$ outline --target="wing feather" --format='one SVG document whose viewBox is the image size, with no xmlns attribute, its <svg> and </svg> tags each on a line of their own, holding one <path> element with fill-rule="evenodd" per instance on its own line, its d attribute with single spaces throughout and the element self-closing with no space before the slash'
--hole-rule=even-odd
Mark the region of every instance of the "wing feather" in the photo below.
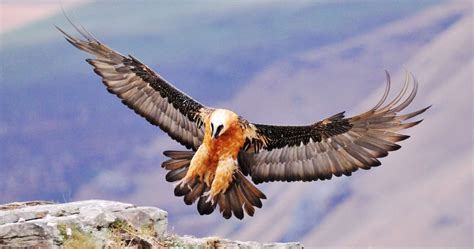
<svg viewBox="0 0 474 249">
<path fill-rule="evenodd" d="M 390 151 L 394 151 L 402 148 L 397 143 L 410 137 L 396 132 L 409 128 L 418 124 L 423 121 L 403 122 L 421 114 L 431 106 L 403 115 L 397 113 L 408 107 L 415 97 L 418 90 L 417 81 L 407 73 L 401 92 L 386 104 L 391 85 L 390 77 L 387 72 L 387 85 L 382 97 L 372 109 L 354 117 L 345 118 L 343 112 L 334 115 L 324 120 L 308 126 L 277 126 L 254 124 L 249 125 L 247 141 L 256 141 L 264 146 L 259 150 L 249 150 L 241 152 L 250 174 L 255 183 L 274 181 L 303 181 L 331 179 L 332 176 L 350 175 L 359 168 L 366 169 L 380 165 L 378 158 L 387 156 Z M 254 148 L 253 144 L 248 144 L 245 148 Z"/>
<path fill-rule="evenodd" d="M 64 34 L 67 41 L 77 48 L 95 56 L 95 59 L 86 59 L 86 61 L 94 67 L 94 72 L 102 77 L 102 81 L 109 92 L 119 97 L 123 103 L 143 117 L 152 124 L 158 126 L 172 138 L 188 148 L 196 150 L 202 142 L 204 132 L 202 125 L 203 114 L 208 112 L 207 108 L 180 91 L 146 66 L 132 56 L 124 56 L 118 53 L 101 43 L 86 31 L 78 28 L 73 24 L 77 31 L 81 34 L 83 39 L 76 38 L 68 34 L 59 28 L 57 29 Z"/>
</svg>

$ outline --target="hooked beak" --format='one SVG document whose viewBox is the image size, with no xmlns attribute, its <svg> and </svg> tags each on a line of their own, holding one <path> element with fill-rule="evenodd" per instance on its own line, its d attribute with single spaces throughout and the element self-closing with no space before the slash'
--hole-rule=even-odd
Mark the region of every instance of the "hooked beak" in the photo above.
<svg viewBox="0 0 474 249">
<path fill-rule="evenodd" d="M 216 130 L 215 128 L 214 130 L 214 126 L 211 122 L 211 134 L 213 139 L 217 139 L 221 134 L 220 133 L 224 127 L 223 125 L 219 125 Z"/>
</svg>

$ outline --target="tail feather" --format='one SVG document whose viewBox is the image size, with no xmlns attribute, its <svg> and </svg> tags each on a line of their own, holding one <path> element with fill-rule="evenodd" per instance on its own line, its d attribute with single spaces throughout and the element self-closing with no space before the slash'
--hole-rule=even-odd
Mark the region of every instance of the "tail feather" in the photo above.
<svg viewBox="0 0 474 249">
<path fill-rule="evenodd" d="M 248 216 L 253 216 L 255 212 L 255 208 L 262 208 L 262 203 L 261 199 L 266 199 L 266 196 L 247 179 L 240 170 L 234 173 L 233 181 L 225 192 L 218 194 L 212 201 L 206 193 L 211 189 L 205 182 L 200 182 L 197 178 L 192 181 L 185 184 L 177 184 L 174 190 L 175 196 L 183 196 L 184 204 L 191 205 L 197 201 L 197 208 L 200 215 L 210 215 L 219 205 L 219 212 L 227 219 L 231 218 L 233 214 L 237 219 L 243 219 L 246 212 Z M 195 152 L 191 151 L 167 151 L 163 153 L 171 159 L 163 162 L 162 167 L 170 171 L 166 174 L 166 180 L 170 182 L 176 182 L 182 180 L 186 174 L 189 168 L 191 160 Z"/>
<path fill-rule="evenodd" d="M 216 197 L 218 201 L 219 209 L 220 213 L 222 214 L 225 219 L 229 219 L 232 215 L 232 208 L 230 204 L 230 200 L 227 197 L 229 196 L 225 194 L 221 194 Z"/>
<path fill-rule="evenodd" d="M 243 193 L 251 205 L 261 208 L 263 206 L 261 200 L 262 199 L 266 199 L 266 197 L 264 193 L 263 193 L 258 189 L 244 177 L 242 176 L 240 177 L 242 184 L 241 188 Z"/>
<path fill-rule="evenodd" d="M 227 194 L 227 199 L 230 203 L 230 204 L 232 211 L 236 218 L 241 219 L 243 219 L 244 215 L 243 210 L 242 208 L 245 202 L 245 200 L 240 200 L 239 197 L 236 192 L 239 189 L 236 187 L 230 188 Z"/>
<path fill-rule="evenodd" d="M 195 153 L 194 151 L 165 151 L 163 155 L 170 157 L 170 159 L 162 163 L 162 167 L 170 171 L 166 174 L 166 180 L 169 182 L 177 182 L 181 180 L 185 177 L 188 170 L 190 166 L 190 163 Z M 203 195 L 203 193 L 209 189 L 207 184 L 198 181 L 198 179 L 194 179 L 194 180 L 185 184 L 176 184 L 174 191 L 175 196 L 183 196 L 184 203 L 188 205 L 191 205 Z"/>
<path fill-rule="evenodd" d="M 261 199 L 266 199 L 266 196 L 251 183 L 239 170 L 234 173 L 234 181 L 230 186 L 225 193 L 219 194 L 216 198 L 217 203 L 219 206 L 219 210 L 222 214 L 224 218 L 229 219 L 233 214 L 236 218 L 240 219 L 244 219 L 244 210 L 249 216 L 253 216 L 255 212 L 255 207 L 260 208 L 262 207 Z"/>
<path fill-rule="evenodd" d="M 195 180 L 184 185 L 178 184 L 175 187 L 174 192 L 175 196 L 181 197 L 179 196 L 185 196 L 189 195 L 189 193 L 193 191 L 195 186 L 199 183 L 196 178 Z"/>
<path fill-rule="evenodd" d="M 171 158 L 172 159 L 187 159 L 191 160 L 195 153 L 194 151 L 165 151 L 162 153 L 166 156 Z"/>
<path fill-rule="evenodd" d="M 239 200 L 241 200 L 244 204 L 243 206 L 246 212 L 249 216 L 253 216 L 255 209 L 251 202 L 250 202 L 246 196 L 245 196 L 243 188 L 242 190 L 242 185 L 238 185 L 237 192 L 236 190 L 238 197 L 239 195 Z"/>
<path fill-rule="evenodd" d="M 181 186 L 177 185 L 174 190 L 174 195 L 178 197 L 185 196 L 192 190 L 187 186 Z"/>
<path fill-rule="evenodd" d="M 168 170 L 174 170 L 185 167 L 189 167 L 190 160 L 186 159 L 170 159 L 162 163 L 162 167 Z"/>
<path fill-rule="evenodd" d="M 205 188 L 206 184 L 202 183 L 198 183 L 191 187 L 192 190 L 186 194 L 184 198 L 184 202 L 188 205 L 189 205 L 193 204 L 196 200 L 200 198 Z"/>
<path fill-rule="evenodd" d="M 188 167 L 179 168 L 171 171 L 167 173 L 166 177 L 165 177 L 168 182 L 175 182 L 181 180 L 186 174 L 188 170 L 189 164 Z"/>
<path fill-rule="evenodd" d="M 212 213 L 215 209 L 217 204 L 217 202 L 213 201 L 208 201 L 208 196 L 203 196 L 205 195 L 201 196 L 198 202 L 197 207 L 198 211 L 200 215 L 208 215 Z M 208 192 L 210 189 L 210 187 L 206 185 L 204 192 Z"/>
<path fill-rule="evenodd" d="M 194 151 L 164 151 L 164 155 L 172 158 L 162 163 L 162 167 L 169 171 L 166 176 L 166 180 L 169 182 L 175 182 L 181 180 L 186 174 L 190 165 L 191 160 L 194 154 Z"/>
</svg>

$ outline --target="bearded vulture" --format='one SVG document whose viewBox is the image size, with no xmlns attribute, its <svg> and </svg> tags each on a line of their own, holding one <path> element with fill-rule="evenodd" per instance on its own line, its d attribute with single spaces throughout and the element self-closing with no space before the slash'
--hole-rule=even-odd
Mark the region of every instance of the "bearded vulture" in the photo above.
<svg viewBox="0 0 474 249">
<path fill-rule="evenodd" d="M 398 114 L 414 100 L 418 86 L 416 80 L 408 74 L 401 91 L 392 101 L 386 101 L 390 88 L 390 78 L 388 72 L 386 89 L 380 101 L 371 109 L 364 113 L 346 119 L 343 111 L 313 124 L 302 126 L 283 126 L 255 124 L 229 110 L 208 107 L 198 102 L 179 90 L 136 58 L 122 55 L 103 44 L 86 31 L 75 27 L 83 38 L 76 38 L 59 29 L 73 46 L 90 54 L 95 58 L 86 60 L 101 78 L 108 91 L 120 98 L 122 102 L 152 124 L 157 126 L 190 151 L 165 151 L 164 155 L 171 158 L 162 163 L 162 167 L 169 171 L 166 176 L 167 182 L 175 182 L 174 195 L 183 197 L 186 204 L 190 205 L 196 202 L 198 211 L 201 215 L 209 215 L 218 207 L 224 218 L 228 219 L 233 215 L 239 219 L 243 219 L 245 213 L 250 216 L 254 215 L 255 207 L 262 208 L 262 200 L 267 198 L 254 184 L 275 181 L 310 181 L 330 179 L 334 176 L 350 175 L 359 168 L 366 169 L 380 165 L 378 158 L 387 156 L 389 151 L 398 150 L 401 146 L 396 143 L 410 137 L 396 132 L 419 124 L 422 120 L 411 122 L 406 121 L 426 111 L 429 107 L 407 114 Z"/>
</svg>

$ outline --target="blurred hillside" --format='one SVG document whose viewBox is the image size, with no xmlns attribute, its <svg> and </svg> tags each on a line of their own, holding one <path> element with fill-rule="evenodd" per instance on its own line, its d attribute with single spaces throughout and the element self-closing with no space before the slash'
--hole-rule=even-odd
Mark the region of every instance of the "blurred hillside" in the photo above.
<svg viewBox="0 0 474 249">
<path fill-rule="evenodd" d="M 262 185 L 268 197 L 263 210 L 257 210 L 256 217 L 242 221 L 224 221 L 218 214 L 205 217 L 198 216 L 194 206 L 185 206 L 180 199 L 173 197 L 172 186 L 164 181 L 164 173 L 160 168 L 162 150 L 180 148 L 154 127 L 123 106 L 105 91 L 98 78 L 83 60 L 85 56 L 66 43 L 52 24 L 71 30 L 64 17 L 59 15 L 2 35 L 0 50 L 0 173 L 0 202 L 40 199 L 63 201 L 97 198 L 113 199 L 145 205 L 157 205 L 170 211 L 170 222 L 177 232 L 203 236 L 216 234 L 240 240 L 277 241 L 304 241 L 305 245 L 337 246 L 372 245 L 397 246 L 472 246 L 472 139 L 472 74 L 473 58 L 472 7 L 469 2 L 457 1 L 439 4 L 434 1 L 381 2 L 341 4 L 299 2 L 291 5 L 280 3 L 253 4 L 245 2 L 227 4 L 205 3 L 173 3 L 141 2 L 137 4 L 100 2 L 71 10 L 71 16 L 111 47 L 125 54 L 133 54 L 190 95 L 206 104 L 231 108 L 251 121 L 284 124 L 305 124 L 344 110 L 351 116 L 372 106 L 382 92 L 385 68 L 394 73 L 394 83 L 402 83 L 404 67 L 413 71 L 420 83 L 419 95 L 412 110 L 434 103 L 423 124 L 407 132 L 414 137 L 402 144 L 403 148 L 383 160 L 380 168 L 355 173 L 352 177 L 304 184 L 275 183 Z"/>
</svg>

